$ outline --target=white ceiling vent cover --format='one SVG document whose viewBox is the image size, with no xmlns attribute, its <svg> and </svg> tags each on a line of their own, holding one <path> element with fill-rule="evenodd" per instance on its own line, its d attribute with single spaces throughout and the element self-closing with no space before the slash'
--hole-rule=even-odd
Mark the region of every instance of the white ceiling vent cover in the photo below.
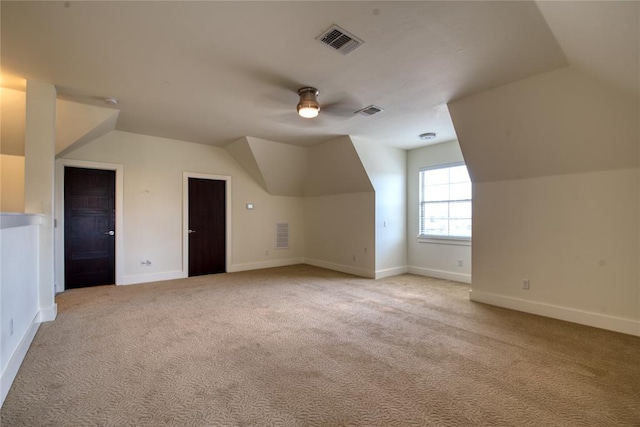
<svg viewBox="0 0 640 427">
<path fill-rule="evenodd" d="M 315 39 L 336 51 L 344 55 L 350 53 L 365 42 L 345 30 L 334 24 L 327 30 Z"/>
<path fill-rule="evenodd" d="M 385 110 L 381 108 L 374 105 L 369 105 L 371 106 L 366 107 L 355 112 L 353 113 L 356 114 L 360 114 L 368 116 L 370 116 L 378 113 L 383 111 Z"/>
<path fill-rule="evenodd" d="M 289 249 L 289 226 L 288 222 L 276 222 L 276 234 L 275 249 Z"/>
</svg>

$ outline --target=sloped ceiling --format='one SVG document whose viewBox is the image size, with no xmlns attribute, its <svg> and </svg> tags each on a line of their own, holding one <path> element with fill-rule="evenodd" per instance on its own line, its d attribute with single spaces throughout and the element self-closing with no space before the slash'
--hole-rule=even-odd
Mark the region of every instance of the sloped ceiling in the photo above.
<svg viewBox="0 0 640 427">
<path fill-rule="evenodd" d="M 538 6 L 571 64 L 567 66 L 452 101 L 448 105 L 465 159 L 474 182 L 509 180 L 637 167 L 639 163 L 640 103 L 638 87 L 640 79 L 640 2 L 608 2 L 539 2 Z"/>
<path fill-rule="evenodd" d="M 79 144 L 86 143 L 101 136 L 114 129 L 119 112 L 118 110 L 110 108 L 106 108 L 89 105 L 58 99 L 56 103 L 56 154 L 60 154 Z"/>
<path fill-rule="evenodd" d="M 638 134 L 639 113 L 637 102 L 606 85 L 601 81 L 571 67 L 565 67 L 462 99 L 451 103 L 449 108 L 459 136 L 459 141 L 473 182 L 508 180 L 638 167 Z"/>
<path fill-rule="evenodd" d="M 357 152 L 350 137 L 342 136 L 310 148 L 309 159 L 306 174 L 303 195 L 310 197 L 347 193 L 374 192 L 373 186 Z"/>
<path fill-rule="evenodd" d="M 250 145 L 247 137 L 242 137 L 232 143 L 227 145 L 226 149 L 229 153 L 245 170 L 265 191 L 269 191 L 267 185 Z"/>
<path fill-rule="evenodd" d="M 636 97 L 638 96 L 640 80 L 640 1 L 588 1 L 578 2 L 556 1 L 538 1 L 537 5 L 555 37 L 558 41 L 570 64 L 579 71 L 588 74 L 621 91 Z"/>
<path fill-rule="evenodd" d="M 107 96 L 120 99 L 117 129 L 132 132 L 222 146 L 246 135 L 301 146 L 309 146 L 346 134 L 396 147 L 412 148 L 426 144 L 417 135 L 434 130 L 439 135 L 432 143 L 455 139 L 455 131 L 443 105 L 449 101 L 566 65 L 566 58 L 534 2 L 401 2 L 395 1 L 243 2 L 61 2 L 1 1 L 1 68 L 22 77 L 53 83 L 60 94 L 89 104 Z M 314 40 L 334 22 L 364 40 L 363 46 L 345 57 Z M 296 116 L 297 88 L 308 84 L 319 88 L 323 111 L 315 121 Z M 382 113 L 369 117 L 354 115 L 353 111 L 372 104 L 385 108 Z"/>
<path fill-rule="evenodd" d="M 371 182 L 350 137 L 344 136 L 310 147 L 301 147 L 250 137 L 244 137 L 230 144 L 226 148 L 233 158 L 271 195 L 298 197 L 304 196 L 308 197 L 374 191 Z"/>
<path fill-rule="evenodd" d="M 72 148 L 90 141 L 114 129 L 116 124 L 119 111 L 115 109 L 95 106 L 69 101 L 62 99 L 56 99 L 56 144 L 55 153 L 59 155 Z M 22 90 L 0 88 L 0 139 L 0 154 L 24 156 L 24 152 L 26 113 L 26 93 Z"/>
<path fill-rule="evenodd" d="M 241 164 L 250 175 L 271 195 L 301 197 L 302 193 L 305 174 L 309 152 L 307 148 L 250 137 L 244 137 L 226 146 L 227 150 L 237 162 Z"/>
</svg>

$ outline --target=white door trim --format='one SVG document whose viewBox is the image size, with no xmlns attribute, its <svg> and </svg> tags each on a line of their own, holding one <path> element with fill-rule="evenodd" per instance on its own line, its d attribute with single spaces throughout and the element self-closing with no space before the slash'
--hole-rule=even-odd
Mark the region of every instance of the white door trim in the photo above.
<svg viewBox="0 0 640 427">
<path fill-rule="evenodd" d="M 112 170 L 116 172 L 115 195 L 115 277 L 116 285 L 123 285 L 124 267 L 124 242 L 123 187 L 123 175 L 124 167 L 120 164 L 116 164 L 68 159 L 57 159 L 55 163 L 55 179 L 54 212 L 55 223 L 54 236 L 55 271 L 56 293 L 65 291 L 64 248 L 64 168 L 68 166 L 81 168 L 107 170 Z"/>
<path fill-rule="evenodd" d="M 226 244 L 225 251 L 225 271 L 230 272 L 232 247 L 231 238 L 232 223 L 231 208 L 232 204 L 231 185 L 231 176 L 208 174 L 192 172 L 183 172 L 183 257 L 182 268 L 184 277 L 188 277 L 189 245 L 188 227 L 189 213 L 189 197 L 188 184 L 189 178 L 196 178 L 212 180 L 225 181 L 225 224 L 226 228 L 225 235 Z"/>
</svg>

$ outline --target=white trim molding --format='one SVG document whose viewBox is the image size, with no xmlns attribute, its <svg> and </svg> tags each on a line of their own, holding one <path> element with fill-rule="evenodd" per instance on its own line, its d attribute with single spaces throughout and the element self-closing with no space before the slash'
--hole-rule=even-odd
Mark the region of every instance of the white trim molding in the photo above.
<svg viewBox="0 0 640 427">
<path fill-rule="evenodd" d="M 618 317 L 550 304 L 491 293 L 475 290 L 471 290 L 469 294 L 469 299 L 473 301 L 547 317 L 627 334 L 640 336 L 640 320 Z"/>
<path fill-rule="evenodd" d="M 182 220 L 183 230 L 183 246 L 182 251 L 183 255 L 182 270 L 184 277 L 188 277 L 189 245 L 188 223 L 189 213 L 188 182 L 190 178 L 196 178 L 212 180 L 225 181 L 226 211 L 225 218 L 226 226 L 225 271 L 230 273 L 231 265 L 232 243 L 232 187 L 231 176 L 200 173 L 194 172 L 183 172 L 183 216 Z"/>
<path fill-rule="evenodd" d="M 57 304 L 54 303 L 51 307 L 45 308 L 40 310 L 37 316 L 37 321 L 41 323 L 44 322 L 54 321 L 57 316 Z"/>
<path fill-rule="evenodd" d="M 180 279 L 186 278 L 187 276 L 184 271 L 180 270 L 164 272 L 132 275 L 123 276 L 123 280 L 122 285 L 130 285 L 154 282 L 171 280 Z"/>
<path fill-rule="evenodd" d="M 408 273 L 418 275 L 437 278 L 449 280 L 464 283 L 471 284 L 471 275 L 467 274 L 441 270 L 419 267 L 412 266 L 408 266 L 407 271 Z"/>
<path fill-rule="evenodd" d="M 384 269 L 380 270 L 376 270 L 375 275 L 375 279 L 379 279 L 389 277 L 395 276 L 407 273 L 408 270 L 406 266 L 402 266 L 404 267 L 397 267 Z"/>
<path fill-rule="evenodd" d="M 247 263 L 233 264 L 230 267 L 227 272 L 236 272 L 253 270 L 269 268 L 280 267 L 300 264 L 304 263 L 304 258 L 289 258 L 287 259 L 280 259 L 265 261 Z"/>
<path fill-rule="evenodd" d="M 358 267 L 351 266 L 339 264 L 327 261 L 314 259 L 304 258 L 304 264 L 308 264 L 314 266 L 345 273 L 367 278 L 375 279 L 376 273 L 373 271 Z"/>
<path fill-rule="evenodd" d="M 16 349 L 9 359 L 5 369 L 1 374 L 0 379 L 0 407 L 2 406 L 21 365 L 33 340 L 40 325 L 38 319 L 39 315 L 36 315 L 29 326 Z"/>
<path fill-rule="evenodd" d="M 54 213 L 57 223 L 54 230 L 54 240 L 56 293 L 65 291 L 64 248 L 64 167 L 73 167 L 104 170 L 112 170 L 116 173 L 115 196 L 115 278 L 116 285 L 123 284 L 124 272 L 124 210 L 123 206 L 124 196 L 124 165 L 69 159 L 57 159 L 55 166 L 55 184 Z"/>
</svg>

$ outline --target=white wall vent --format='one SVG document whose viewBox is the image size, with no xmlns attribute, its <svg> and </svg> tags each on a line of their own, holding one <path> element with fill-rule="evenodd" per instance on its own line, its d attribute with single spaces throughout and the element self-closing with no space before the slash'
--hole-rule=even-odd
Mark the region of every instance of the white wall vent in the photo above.
<svg viewBox="0 0 640 427">
<path fill-rule="evenodd" d="M 275 249 L 289 249 L 289 226 L 288 222 L 276 222 L 276 234 Z"/>
<path fill-rule="evenodd" d="M 336 51 L 344 55 L 350 53 L 364 43 L 363 41 L 345 30 L 334 24 L 327 30 L 315 39 Z"/>
<path fill-rule="evenodd" d="M 368 106 L 353 113 L 356 114 L 360 114 L 368 116 L 370 116 L 378 113 L 384 111 L 382 108 L 372 105 Z"/>
</svg>

